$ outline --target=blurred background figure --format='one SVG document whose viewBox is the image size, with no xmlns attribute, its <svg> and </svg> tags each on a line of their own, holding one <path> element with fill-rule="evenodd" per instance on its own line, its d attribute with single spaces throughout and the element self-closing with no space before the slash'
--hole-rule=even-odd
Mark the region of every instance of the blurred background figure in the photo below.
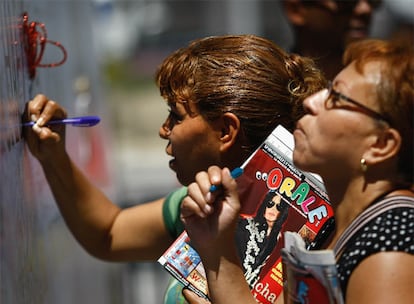
<svg viewBox="0 0 414 304">
<path fill-rule="evenodd" d="M 325 73 L 328 79 L 332 79 L 342 67 L 342 54 L 346 46 L 351 42 L 369 37 L 373 14 L 376 9 L 380 6 L 382 0 L 349 0 L 345 1 L 325 0 L 313 0 L 309 1 L 297 0 L 283 0 L 283 6 L 286 17 L 292 27 L 294 36 L 294 41 L 291 51 L 314 58 Z"/>
</svg>

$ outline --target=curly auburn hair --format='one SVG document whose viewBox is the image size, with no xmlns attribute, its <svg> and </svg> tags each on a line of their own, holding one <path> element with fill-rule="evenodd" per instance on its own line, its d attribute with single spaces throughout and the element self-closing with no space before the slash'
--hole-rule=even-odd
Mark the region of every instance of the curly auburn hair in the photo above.
<svg viewBox="0 0 414 304">
<path fill-rule="evenodd" d="M 179 49 L 166 58 L 157 70 L 156 77 L 156 82 L 162 96 L 169 102 L 190 102 L 196 104 L 197 114 L 203 116 L 207 121 L 211 121 L 226 112 L 230 112 L 236 115 L 240 120 L 243 137 L 243 147 L 248 152 L 254 151 L 279 123 L 292 132 L 298 118 L 302 116 L 302 101 L 308 96 L 322 89 L 326 85 L 326 81 L 322 73 L 311 59 L 288 53 L 269 40 L 253 35 L 226 35 L 208 37 L 193 41 L 187 46 Z"/>
</svg>

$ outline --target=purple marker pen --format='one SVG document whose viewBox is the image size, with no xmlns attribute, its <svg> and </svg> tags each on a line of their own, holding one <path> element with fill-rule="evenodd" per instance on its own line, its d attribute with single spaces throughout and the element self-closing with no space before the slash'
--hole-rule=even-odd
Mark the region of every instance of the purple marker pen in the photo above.
<svg viewBox="0 0 414 304">
<path fill-rule="evenodd" d="M 62 124 L 66 124 L 78 127 L 90 127 L 95 125 L 99 123 L 101 119 L 97 116 L 82 116 L 80 117 L 75 117 L 63 119 L 53 120 L 49 121 L 44 125 Z M 33 122 L 26 122 L 21 125 L 25 127 L 28 126 L 33 126 L 36 122 L 31 121 Z"/>
</svg>

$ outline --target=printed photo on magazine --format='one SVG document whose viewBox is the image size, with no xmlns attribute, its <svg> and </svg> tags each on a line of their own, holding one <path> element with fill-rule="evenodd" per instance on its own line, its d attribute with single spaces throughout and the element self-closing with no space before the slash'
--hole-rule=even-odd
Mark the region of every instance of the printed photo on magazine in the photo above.
<svg viewBox="0 0 414 304">
<path fill-rule="evenodd" d="M 283 290 L 282 257 L 281 251 L 284 245 L 284 232 L 289 231 L 299 232 L 307 247 L 315 247 L 314 240 L 319 230 L 333 219 L 333 212 L 322 181 L 319 176 L 301 171 L 293 165 L 292 158 L 294 141 L 291 133 L 279 125 L 242 166 L 243 173 L 237 180 L 242 208 L 236 234 L 239 255 L 246 279 L 258 303 L 273 303 Z M 199 293 L 208 294 L 207 287 L 203 273 L 200 269 L 190 278 L 188 276 L 189 270 L 177 270 L 171 260 L 172 252 L 176 249 L 174 243 L 164 254 L 159 261 L 169 272 L 186 286 L 194 286 L 201 285 L 203 289 L 198 289 Z M 187 240 L 186 244 L 191 247 L 189 239 L 183 236 L 178 239 Z M 326 235 L 330 234 L 330 229 L 324 229 Z M 191 283 L 196 279 L 196 284 Z"/>
</svg>

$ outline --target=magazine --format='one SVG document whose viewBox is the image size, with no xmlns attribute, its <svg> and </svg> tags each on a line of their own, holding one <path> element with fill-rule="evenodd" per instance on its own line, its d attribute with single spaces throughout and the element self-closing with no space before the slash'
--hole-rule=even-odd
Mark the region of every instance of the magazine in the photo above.
<svg viewBox="0 0 414 304">
<path fill-rule="evenodd" d="M 321 178 L 317 175 L 301 171 L 293 165 L 292 157 L 294 142 L 292 134 L 281 126 L 278 126 L 242 166 L 243 173 L 237 180 L 240 199 L 242 206 L 236 235 L 239 255 L 246 279 L 258 303 L 273 303 L 283 290 L 282 259 L 281 251 L 283 247 L 284 231 L 290 231 L 299 232 L 307 247 L 312 247 L 313 241 L 319 230 L 333 219 L 333 212 Z M 184 231 L 183 233 L 160 258 L 159 262 L 177 279 L 190 289 L 196 289 L 198 294 L 207 297 L 208 292 L 203 269 L 200 259 L 188 269 L 183 268 L 172 258 L 177 249 L 192 245 L 187 235 Z M 331 229 L 323 229 L 327 236 Z"/>
<path fill-rule="evenodd" d="M 333 250 L 320 250 L 310 251 L 305 248 L 305 244 L 302 238 L 296 232 L 285 232 L 285 247 L 282 251 L 282 255 L 284 274 L 284 304 L 303 303 L 319 303 L 340 304 L 344 303 L 342 292 L 340 287 L 336 265 L 335 256 Z"/>
<path fill-rule="evenodd" d="M 205 272 L 200 257 L 193 247 L 191 246 L 190 239 L 185 231 L 184 231 L 158 260 L 159 263 L 174 277 L 186 287 L 201 297 L 207 298 L 208 290 Z"/>
</svg>

